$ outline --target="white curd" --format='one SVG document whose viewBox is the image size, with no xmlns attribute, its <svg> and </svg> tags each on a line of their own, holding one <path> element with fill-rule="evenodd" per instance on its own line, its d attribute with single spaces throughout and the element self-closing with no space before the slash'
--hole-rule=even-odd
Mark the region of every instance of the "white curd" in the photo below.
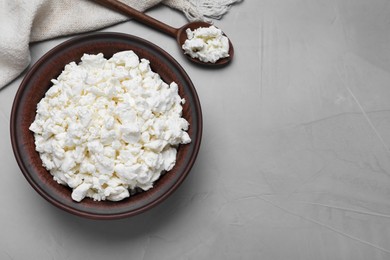
<svg viewBox="0 0 390 260">
<path fill-rule="evenodd" d="M 227 37 L 223 35 L 222 31 L 214 26 L 208 27 L 201 27 L 193 31 L 190 29 L 186 29 L 187 39 L 182 46 L 184 53 L 189 55 L 193 58 L 197 58 L 201 61 L 214 63 L 222 58 L 229 57 L 229 41 Z"/>
<path fill-rule="evenodd" d="M 100 201 L 105 200 L 118 201 L 130 196 L 131 190 L 138 188 L 145 190 L 150 189 L 163 172 L 171 170 L 175 166 L 177 146 L 191 141 L 187 132 L 189 124 L 182 116 L 182 104 L 186 101 L 178 95 L 178 86 L 174 81 L 169 85 L 161 80 L 159 75 L 151 70 L 148 60 L 139 58 L 133 51 L 125 51 L 114 54 L 108 61 L 102 54 L 94 55 L 84 54 L 79 64 L 72 62 L 65 66 L 64 70 L 58 78 L 52 81 L 53 85 L 47 92 L 44 98 L 38 103 L 35 121 L 31 124 L 30 129 L 34 133 L 36 149 L 39 153 L 44 167 L 51 173 L 56 181 L 73 189 L 72 199 L 79 202 L 87 197 Z"/>
</svg>

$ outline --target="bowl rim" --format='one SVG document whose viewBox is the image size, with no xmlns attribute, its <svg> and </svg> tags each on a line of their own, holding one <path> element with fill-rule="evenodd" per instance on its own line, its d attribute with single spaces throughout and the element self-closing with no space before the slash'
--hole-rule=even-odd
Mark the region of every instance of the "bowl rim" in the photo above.
<svg viewBox="0 0 390 260">
<path fill-rule="evenodd" d="M 173 193 L 182 183 L 189 173 L 195 161 L 199 151 L 202 137 L 203 125 L 202 112 L 198 95 L 194 86 L 188 75 L 179 63 L 173 57 L 160 47 L 142 38 L 129 34 L 113 32 L 99 32 L 76 36 L 57 45 L 44 54 L 39 60 L 29 68 L 22 81 L 15 95 L 11 111 L 10 126 L 11 143 L 14 155 L 21 171 L 29 183 L 42 197 L 55 206 L 72 214 L 85 218 L 102 220 L 123 218 L 133 216 L 152 208 L 163 201 Z M 152 48 L 163 55 L 175 69 L 179 71 L 180 75 L 187 83 L 193 99 L 196 116 L 196 122 L 197 126 L 196 133 L 196 139 L 191 142 L 193 146 L 191 157 L 176 181 L 168 190 L 153 200 L 133 210 L 113 213 L 102 213 L 81 211 L 64 204 L 53 197 L 34 180 L 26 164 L 26 159 L 23 158 L 23 143 L 19 142 L 17 133 L 18 129 L 18 122 L 17 113 L 21 106 L 21 99 L 28 86 L 29 81 L 41 66 L 44 66 L 47 61 L 61 50 L 69 48 L 78 43 L 101 39 L 104 42 L 108 38 L 116 38 L 125 39 L 139 43 L 145 44 L 148 48 Z"/>
</svg>

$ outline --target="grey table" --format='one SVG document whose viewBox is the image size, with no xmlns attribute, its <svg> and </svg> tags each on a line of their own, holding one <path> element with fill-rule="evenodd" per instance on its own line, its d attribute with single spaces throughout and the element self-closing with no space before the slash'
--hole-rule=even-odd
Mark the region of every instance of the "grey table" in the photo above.
<svg viewBox="0 0 390 260">
<path fill-rule="evenodd" d="M 173 39 L 131 21 L 101 30 L 125 32 L 148 39 L 168 51 L 186 70 L 197 89 L 203 109 L 204 131 L 202 147 L 192 171 L 181 187 L 162 204 L 143 214 L 130 218 L 114 221 L 93 221 L 74 216 L 56 208 L 40 197 L 27 183 L 17 165 L 12 152 L 9 135 L 9 118 L 13 99 L 23 75 L 0 92 L 0 164 L 1 172 L 0 193 L 0 259 L 355 259 L 390 259 L 390 29 L 390 3 L 385 0 L 333 0 L 329 1 L 277 0 L 247 1 L 237 5 L 216 25 L 224 29 L 234 43 L 236 54 L 233 63 L 225 69 L 211 70 L 191 65 L 180 53 Z M 147 13 L 178 28 L 186 22 L 183 15 L 166 7 L 158 7 Z M 61 38 L 31 45 L 33 63 L 51 48 L 69 38 Z"/>
</svg>

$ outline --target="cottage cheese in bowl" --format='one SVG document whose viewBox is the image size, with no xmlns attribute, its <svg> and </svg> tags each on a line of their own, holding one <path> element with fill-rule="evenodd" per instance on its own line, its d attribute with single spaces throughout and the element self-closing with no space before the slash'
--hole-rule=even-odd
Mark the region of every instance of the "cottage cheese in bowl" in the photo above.
<svg viewBox="0 0 390 260">
<path fill-rule="evenodd" d="M 187 132 L 189 124 L 182 116 L 182 105 L 186 101 L 178 95 L 178 85 L 174 82 L 167 84 L 150 68 L 148 60 L 139 58 L 133 51 L 123 51 L 115 54 L 107 61 L 102 54 L 92 55 L 84 54 L 79 64 L 72 62 L 68 64 L 58 78 L 52 81 L 53 85 L 38 104 L 35 119 L 29 129 L 34 133 L 35 145 L 44 166 L 58 183 L 69 186 L 72 190 L 72 199 L 78 202 L 88 197 L 98 201 L 103 200 L 119 201 L 128 197 L 136 189 L 147 190 L 152 188 L 154 183 L 160 176 L 174 167 L 178 144 L 190 144 L 191 140 Z"/>
</svg>

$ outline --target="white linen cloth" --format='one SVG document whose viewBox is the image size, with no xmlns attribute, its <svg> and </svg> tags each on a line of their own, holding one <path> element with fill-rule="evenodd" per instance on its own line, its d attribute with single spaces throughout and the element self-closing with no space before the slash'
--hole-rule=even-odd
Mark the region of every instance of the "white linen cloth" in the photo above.
<svg viewBox="0 0 390 260">
<path fill-rule="evenodd" d="M 89 0 L 4 0 L 0 2 L 0 90 L 18 76 L 26 69 L 30 62 L 29 43 L 40 41 L 60 36 L 69 35 L 95 30 L 124 21 L 128 20 L 129 18 Z M 144 11 L 149 8 L 161 3 L 173 8 L 177 9 L 183 12 L 189 20 L 197 20 L 218 19 L 227 12 L 232 4 L 241 0 L 148 0 L 141 1 L 137 0 L 122 0 L 122 2 L 131 6 L 140 11 Z"/>
</svg>

